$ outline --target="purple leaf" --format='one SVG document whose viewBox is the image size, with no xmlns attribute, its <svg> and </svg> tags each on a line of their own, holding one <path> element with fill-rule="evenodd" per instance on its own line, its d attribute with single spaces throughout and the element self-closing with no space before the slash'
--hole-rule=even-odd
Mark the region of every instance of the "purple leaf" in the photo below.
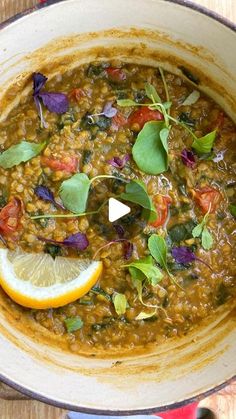
<svg viewBox="0 0 236 419">
<path fill-rule="evenodd" d="M 34 92 L 33 95 L 36 96 L 40 93 L 40 91 L 44 86 L 45 84 L 48 79 L 43 74 L 39 73 L 34 73 L 33 76 L 33 88 Z"/>
<path fill-rule="evenodd" d="M 183 246 L 181 247 L 174 247 L 172 250 L 172 255 L 176 262 L 181 264 L 185 264 L 193 262 L 196 258 L 195 254 L 192 252 L 190 248 Z"/>
<path fill-rule="evenodd" d="M 122 225 L 120 225 L 116 224 L 115 226 L 114 224 L 114 228 L 119 238 L 123 238 L 125 234 L 125 231 Z"/>
<path fill-rule="evenodd" d="M 66 95 L 62 93 L 56 93 L 44 92 L 38 94 L 38 97 L 42 99 L 44 106 L 47 107 L 50 112 L 54 112 L 58 114 L 62 114 L 68 111 L 69 105 L 68 99 Z"/>
<path fill-rule="evenodd" d="M 212 269 L 209 264 L 206 263 L 206 262 L 199 258 L 195 256 L 195 255 L 191 250 L 191 249 L 185 246 L 180 246 L 182 247 L 174 247 L 172 250 L 172 255 L 176 262 L 182 264 L 187 264 L 192 262 L 195 260 L 196 260 L 202 263 L 207 266 L 211 271 Z"/>
<path fill-rule="evenodd" d="M 102 113 L 105 116 L 109 118 L 110 118 L 114 117 L 117 113 L 117 109 L 112 106 L 112 102 L 107 102 L 104 107 Z"/>
<path fill-rule="evenodd" d="M 89 242 L 86 235 L 82 233 L 78 232 L 80 233 L 73 234 L 69 236 L 61 242 L 62 241 L 57 241 L 52 239 L 42 238 L 44 237 L 39 237 L 38 236 L 39 240 L 49 243 L 56 244 L 60 246 L 64 246 L 77 249 L 82 251 L 86 249 L 88 247 L 89 243 Z"/>
<path fill-rule="evenodd" d="M 109 164 L 116 168 L 122 169 L 123 167 L 124 169 L 125 164 L 130 160 L 130 156 L 127 154 L 122 158 L 118 157 L 114 157 L 106 162 L 110 163 Z"/>
<path fill-rule="evenodd" d="M 189 150 L 185 149 L 183 149 L 181 153 L 182 162 L 188 167 L 189 167 L 193 169 L 196 163 L 195 157 L 193 152 Z"/>
<path fill-rule="evenodd" d="M 38 197 L 43 200 L 47 202 L 50 202 L 57 207 L 61 209 L 65 209 L 63 206 L 55 201 L 54 195 L 50 189 L 48 187 L 44 186 L 40 185 L 42 186 L 37 186 L 34 191 L 37 197 Z"/>
<path fill-rule="evenodd" d="M 131 257 L 133 253 L 133 249 L 134 249 L 133 243 L 132 243 L 128 241 L 126 241 L 126 243 L 125 241 L 123 245 L 124 253 L 124 258 L 125 260 L 129 260 Z"/>
</svg>

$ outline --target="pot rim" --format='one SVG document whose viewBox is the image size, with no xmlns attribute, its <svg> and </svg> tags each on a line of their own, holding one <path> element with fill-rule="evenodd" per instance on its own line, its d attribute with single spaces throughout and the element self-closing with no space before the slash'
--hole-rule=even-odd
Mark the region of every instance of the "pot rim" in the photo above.
<svg viewBox="0 0 236 419">
<path fill-rule="evenodd" d="M 231 383 L 236 380 L 236 374 L 229 378 L 224 382 L 216 386 L 190 398 L 177 402 L 172 403 L 165 406 L 132 410 L 118 410 L 120 411 L 112 410 L 105 410 L 82 407 L 65 403 L 52 399 L 30 390 L 16 383 L 7 377 L 6 377 L 0 373 L 0 381 L 23 394 L 39 401 L 60 408 L 90 414 L 116 416 L 121 416 L 126 415 L 126 416 L 146 414 L 148 415 L 152 414 L 180 408 L 209 396 L 214 393 L 222 389 Z M 232 22 L 228 19 L 213 11 L 205 7 L 192 2 L 191 0 L 163 0 L 167 2 L 179 5 L 179 6 L 189 8 L 216 21 L 236 33 L 236 24 Z M 68 0 L 46 0 L 11 17 L 0 24 L 0 30 L 1 30 L 21 18 L 41 9 Z"/>
</svg>

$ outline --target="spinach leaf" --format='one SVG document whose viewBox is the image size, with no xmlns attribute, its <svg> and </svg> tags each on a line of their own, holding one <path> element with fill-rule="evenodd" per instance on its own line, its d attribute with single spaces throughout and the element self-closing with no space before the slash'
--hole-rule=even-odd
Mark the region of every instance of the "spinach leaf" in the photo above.
<svg viewBox="0 0 236 419">
<path fill-rule="evenodd" d="M 69 179 L 62 182 L 59 193 L 64 206 L 64 207 L 74 213 L 81 213 L 85 212 L 86 208 L 89 190 L 91 183 L 91 181 L 85 173 L 79 173 L 74 175 Z"/>
<path fill-rule="evenodd" d="M 52 244 L 47 243 L 44 248 L 44 252 L 50 254 L 53 259 L 57 258 L 56 257 L 61 255 L 62 254 L 62 250 L 60 246 Z"/>
<path fill-rule="evenodd" d="M 168 230 L 168 233 L 169 237 L 173 243 L 179 243 L 182 241 L 192 238 L 192 231 L 196 224 L 193 220 L 190 220 L 185 223 L 175 225 Z"/>
<path fill-rule="evenodd" d="M 146 257 L 133 262 L 127 265 L 123 265 L 123 267 L 128 267 L 130 273 L 132 277 L 136 277 L 136 279 L 138 279 L 136 270 L 140 271 L 146 278 L 147 278 L 148 282 L 155 286 L 156 285 L 162 280 L 163 276 L 163 275 L 159 269 L 153 265 L 153 260 L 151 256 Z"/>
<path fill-rule="evenodd" d="M 115 295 L 113 297 L 113 301 L 114 307 L 116 312 L 119 316 L 125 314 L 127 306 L 127 300 L 125 295 L 120 293 L 115 293 Z"/>
<path fill-rule="evenodd" d="M 210 153 L 213 147 L 213 146 L 216 136 L 217 131 L 215 130 L 214 130 L 203 137 L 194 139 L 193 143 L 192 144 L 192 148 L 194 149 L 200 154 Z"/>
<path fill-rule="evenodd" d="M 180 122 L 184 123 L 184 124 L 189 126 L 193 128 L 195 127 L 196 121 L 197 120 L 195 120 L 191 118 L 190 118 L 188 114 L 184 112 L 182 112 L 179 116 L 178 118 Z"/>
<path fill-rule="evenodd" d="M 83 151 L 82 160 L 82 164 L 88 164 L 90 161 L 92 157 L 93 152 L 90 150 L 86 149 L 84 150 Z"/>
<path fill-rule="evenodd" d="M 133 157 L 139 169 L 143 171 L 144 173 L 156 175 L 161 173 L 167 171 L 168 167 L 168 146 L 167 142 L 169 131 L 164 122 L 151 121 L 146 123 L 138 135 L 135 143 L 132 150 Z"/>
<path fill-rule="evenodd" d="M 167 267 L 167 246 L 165 241 L 163 237 L 159 236 L 156 234 L 152 234 L 149 239 L 148 242 L 148 247 L 150 252 L 152 256 L 163 269 L 168 270 Z"/>
<path fill-rule="evenodd" d="M 65 322 L 64 320 L 67 330 L 67 332 L 70 333 L 74 332 L 82 328 L 83 326 L 83 322 L 79 316 L 75 317 L 73 317 L 65 319 Z"/>
<path fill-rule="evenodd" d="M 233 215 L 236 219 L 236 205 L 231 204 L 230 206 L 229 204 L 229 210 L 232 216 Z"/>
<path fill-rule="evenodd" d="M 11 168 L 23 162 L 26 162 L 32 158 L 35 157 L 42 151 L 46 144 L 46 142 L 40 143 L 39 144 L 31 142 L 25 141 L 21 141 L 20 143 L 12 146 L 8 149 L 2 153 L 0 155 L 0 166 L 4 168 L 5 169 Z"/>
<path fill-rule="evenodd" d="M 139 205 L 146 210 L 142 215 L 150 221 L 153 222 L 155 221 L 157 217 L 157 213 L 153 203 L 147 192 L 146 187 L 146 186 L 142 181 L 136 180 L 132 180 L 131 182 L 127 184 L 125 188 L 125 192 L 120 195 L 120 198 L 126 201 L 132 202 L 133 203 Z"/>
</svg>

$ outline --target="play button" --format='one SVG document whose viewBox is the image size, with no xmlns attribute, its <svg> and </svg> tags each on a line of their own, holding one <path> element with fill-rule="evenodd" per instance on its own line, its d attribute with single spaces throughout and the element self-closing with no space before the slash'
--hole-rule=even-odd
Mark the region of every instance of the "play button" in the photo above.
<svg viewBox="0 0 236 419">
<path fill-rule="evenodd" d="M 108 202 L 108 218 L 110 222 L 114 222 L 123 217 L 131 212 L 131 208 L 128 206 L 122 203 L 116 199 L 114 198 L 110 198 Z"/>
</svg>

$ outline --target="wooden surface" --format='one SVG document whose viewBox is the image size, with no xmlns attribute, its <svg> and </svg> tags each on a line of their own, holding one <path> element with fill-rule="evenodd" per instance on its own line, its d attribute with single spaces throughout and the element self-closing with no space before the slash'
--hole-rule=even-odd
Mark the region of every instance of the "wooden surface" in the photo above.
<svg viewBox="0 0 236 419">
<path fill-rule="evenodd" d="M 56 408 L 33 400 L 29 400 L 24 396 L 19 393 L 0 383 L 0 419 L 66 419 L 66 411 L 61 409 Z M 200 406 L 208 407 L 213 410 L 217 418 L 218 419 L 236 419 L 236 382 L 234 384 L 207 398 L 201 401 Z M 236 22 L 236 0 L 195 0 L 194 2 L 209 8 L 228 18 L 232 21 Z M 36 4 L 38 0 L 0 0 L 0 22 L 19 12 Z"/>
</svg>

